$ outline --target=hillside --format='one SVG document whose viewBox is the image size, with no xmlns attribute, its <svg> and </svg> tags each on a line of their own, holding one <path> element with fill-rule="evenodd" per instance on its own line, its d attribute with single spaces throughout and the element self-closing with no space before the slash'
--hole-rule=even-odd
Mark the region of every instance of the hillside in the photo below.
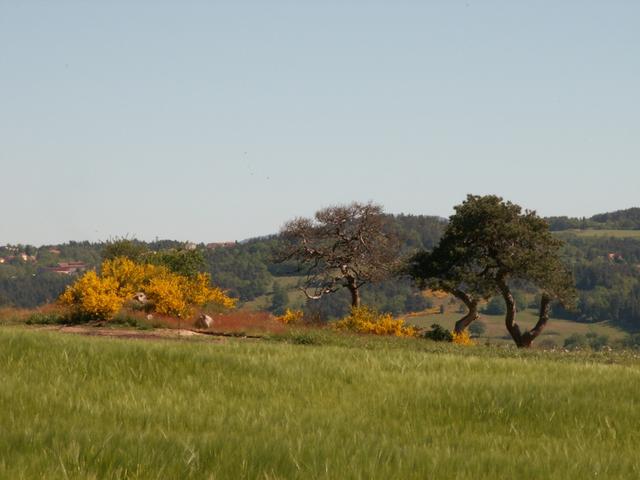
<svg viewBox="0 0 640 480">
<path fill-rule="evenodd" d="M 562 216 L 558 217 L 548 217 L 547 220 L 549 222 L 551 230 L 558 231 L 576 229 L 584 230 L 585 229 L 612 230 L 636 230 L 640 229 L 640 208 L 632 208 L 606 213 L 597 214 L 587 218 L 579 218 Z"/>
<path fill-rule="evenodd" d="M 640 237 L 637 230 L 567 229 L 556 232 L 566 243 L 564 255 L 572 266 L 581 298 L 575 312 L 554 307 L 554 317 L 585 323 L 610 322 L 629 330 L 640 330 Z M 281 311 L 284 307 L 307 308 L 324 318 L 339 317 L 348 312 L 348 297 L 340 292 L 312 304 L 307 303 L 298 288 L 303 279 L 297 265 L 289 262 L 276 263 L 274 254 L 279 242 L 278 235 L 228 244 L 202 244 L 198 246 L 204 253 L 205 267 L 211 274 L 214 282 L 238 298 L 242 309 Z M 53 271 L 56 266 L 77 262 L 84 263 L 84 268 L 94 268 L 99 265 L 104 244 L 84 242 L 73 242 L 65 245 L 43 247 L 17 246 L 0 248 L 0 257 L 6 259 L 0 266 L 0 305 L 31 307 L 53 301 L 81 270 L 66 274 Z M 424 311 L 434 306 L 433 299 L 426 298 L 407 279 L 393 279 L 378 285 L 363 287 L 363 303 L 397 315 Z M 404 254 L 433 247 L 440 237 L 447 221 L 439 217 L 412 215 L 389 215 L 390 227 L 400 239 Z M 600 221 L 600 226 L 626 224 L 636 218 L 637 208 L 591 217 Z M 163 241 L 145 244 L 151 250 L 184 247 L 179 242 Z M 457 305 L 448 306 L 451 315 L 456 313 Z M 535 299 L 525 289 L 521 293 L 529 296 L 530 302 Z M 274 304 L 274 296 L 280 298 Z"/>
</svg>

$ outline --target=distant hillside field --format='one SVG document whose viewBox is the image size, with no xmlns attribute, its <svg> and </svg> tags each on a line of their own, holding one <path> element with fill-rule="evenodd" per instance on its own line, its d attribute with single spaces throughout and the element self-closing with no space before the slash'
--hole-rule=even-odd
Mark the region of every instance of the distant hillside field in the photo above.
<svg viewBox="0 0 640 480">
<path fill-rule="evenodd" d="M 405 479 L 450 478 L 474 480 L 507 478 L 553 480 L 596 478 L 640 479 L 638 392 L 640 388 L 640 362 L 632 356 L 543 353 L 438 344 L 423 340 L 340 336 L 340 341 L 295 335 L 289 340 L 312 345 L 234 340 L 199 342 L 108 340 L 2 327 L 0 335 L 0 478 L 137 479 L 173 478 L 204 479 Z"/>
<path fill-rule="evenodd" d="M 580 323 L 563 319 L 551 318 L 548 325 L 536 342 L 547 347 L 562 347 L 566 339 L 573 334 L 586 334 L 591 332 L 599 335 L 603 335 L 614 341 L 625 337 L 625 332 L 607 322 L 589 323 Z M 512 344 L 513 340 L 506 330 L 503 315 L 492 315 L 482 314 L 480 320 L 486 327 L 486 332 L 478 336 L 477 341 L 481 343 L 504 344 Z M 445 314 L 417 315 L 407 317 L 406 322 L 423 328 L 429 328 L 434 322 L 452 331 L 455 322 L 463 315 L 454 313 Z M 518 323 L 530 329 L 537 320 L 536 313 L 530 310 L 518 313 Z"/>
<path fill-rule="evenodd" d="M 640 239 L 640 230 L 634 230 L 596 229 L 569 229 L 557 233 L 578 235 L 580 237 L 589 237 L 612 238 L 625 238 Z"/>
</svg>

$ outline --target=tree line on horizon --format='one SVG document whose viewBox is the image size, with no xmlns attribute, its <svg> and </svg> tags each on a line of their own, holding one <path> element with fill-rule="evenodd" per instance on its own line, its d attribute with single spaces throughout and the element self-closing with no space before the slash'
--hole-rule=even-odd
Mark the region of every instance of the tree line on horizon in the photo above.
<svg viewBox="0 0 640 480">
<path fill-rule="evenodd" d="M 571 311 L 556 305 L 552 306 L 552 316 L 583 322 L 609 320 L 629 330 L 640 330 L 640 281 L 639 277 L 640 253 L 640 240 L 635 238 L 581 237 L 568 233 L 561 233 L 565 243 L 561 251 L 572 269 L 578 291 L 577 309 Z M 209 272 L 216 283 L 242 302 L 251 301 L 264 295 L 277 296 L 276 304 L 268 307 L 281 310 L 287 306 L 287 291 L 281 285 L 280 278 L 301 275 L 295 262 L 276 263 L 272 253 L 281 240 L 279 234 L 238 243 L 234 247 L 208 249 L 202 244 L 197 247 L 202 253 L 205 271 Z M 53 301 L 75 277 L 40 271 L 41 267 L 65 260 L 78 260 L 86 262 L 90 269 L 100 264 L 107 243 L 70 242 L 54 247 L 61 252 L 56 255 L 49 253 L 52 246 L 41 247 L 19 246 L 38 258 L 38 263 L 27 263 L 17 260 L 0 265 L 0 305 L 10 305 L 29 308 Z M 362 301 L 377 309 L 397 315 L 424 309 L 432 305 L 407 278 L 393 278 L 362 287 Z M 398 238 L 403 256 L 421 249 L 432 249 L 441 238 L 448 222 L 440 217 L 417 215 L 385 215 Z M 322 318 L 339 318 L 348 312 L 350 300 L 347 292 L 337 292 L 318 301 L 310 301 L 302 307 Z M 636 209 L 594 216 L 610 224 L 611 219 L 621 225 L 632 225 Z M 153 251 L 184 248 L 184 243 L 176 241 L 143 242 L 131 239 Z M 493 300 L 491 309 L 501 302 L 500 310 L 505 309 L 504 303 L 498 298 Z M 516 298 L 525 289 L 517 288 L 515 292 Z M 625 220 L 624 212 L 630 215 Z"/>
</svg>

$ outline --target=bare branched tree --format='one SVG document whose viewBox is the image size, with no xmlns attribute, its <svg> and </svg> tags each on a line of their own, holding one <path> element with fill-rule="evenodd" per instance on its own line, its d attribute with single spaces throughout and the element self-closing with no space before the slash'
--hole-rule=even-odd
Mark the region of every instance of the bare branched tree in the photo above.
<svg viewBox="0 0 640 480">
<path fill-rule="evenodd" d="M 314 219 L 298 218 L 286 223 L 281 231 L 285 246 L 279 256 L 282 261 L 297 260 L 307 276 L 302 290 L 309 299 L 318 299 L 341 288 L 347 288 L 351 294 L 352 306 L 360 306 L 360 288 L 365 284 L 381 281 L 389 276 L 397 266 L 399 251 L 399 243 L 386 227 L 386 220 L 381 206 L 370 203 L 353 203 L 349 205 L 329 207 L 316 212 Z"/>
</svg>

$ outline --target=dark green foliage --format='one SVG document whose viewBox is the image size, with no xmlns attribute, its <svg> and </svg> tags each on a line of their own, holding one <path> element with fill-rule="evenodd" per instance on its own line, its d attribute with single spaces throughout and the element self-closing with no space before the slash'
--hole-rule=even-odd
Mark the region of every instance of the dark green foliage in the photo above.
<svg viewBox="0 0 640 480">
<path fill-rule="evenodd" d="M 636 329 L 640 327 L 640 239 L 630 238 L 583 237 L 563 234 L 565 242 L 564 255 L 573 262 L 573 269 L 579 296 L 578 303 L 576 311 L 567 311 L 557 304 L 553 309 L 554 316 L 585 322 L 609 320 L 625 328 Z"/>
<path fill-rule="evenodd" d="M 506 306 L 503 298 L 498 296 L 491 297 L 491 299 L 482 310 L 483 313 L 489 315 L 504 315 L 506 312 Z"/>
<path fill-rule="evenodd" d="M 422 294 L 418 293 L 410 293 L 405 297 L 404 302 L 404 310 L 398 313 L 419 312 L 423 310 L 428 309 L 433 307 L 433 302 L 431 299 L 425 298 Z"/>
<path fill-rule="evenodd" d="M 116 314 L 109 322 L 109 324 L 114 325 L 119 325 L 136 328 L 142 330 L 148 330 L 153 328 L 153 320 L 148 321 L 137 316 L 132 315 L 125 311 L 121 311 Z"/>
<path fill-rule="evenodd" d="M 424 338 L 430 339 L 435 341 L 439 341 L 450 342 L 453 340 L 453 336 L 451 332 L 440 325 L 436 323 L 431 325 L 431 330 L 426 331 L 424 334 Z"/>
<path fill-rule="evenodd" d="M 279 282 L 275 281 L 273 285 L 273 293 L 270 308 L 269 306 L 269 311 L 275 315 L 280 315 L 284 314 L 287 307 L 289 303 L 289 299 L 287 291 L 281 286 Z"/>
<path fill-rule="evenodd" d="M 406 269 L 411 276 L 429 287 L 446 291 L 463 300 L 470 312 L 456 324 L 456 331 L 460 331 L 477 316 L 476 310 L 479 300 L 499 294 L 503 297 L 506 305 L 506 326 L 518 347 L 527 347 L 540 333 L 547 321 L 549 303 L 552 298 L 569 307 L 574 304 L 575 290 L 570 271 L 564 264 L 560 256 L 562 241 L 554 237 L 549 231 L 547 223 L 532 211 L 522 211 L 521 207 L 494 195 L 480 196 L 468 195 L 466 200 L 456 207 L 443 236 L 436 248 L 430 252 L 420 252 L 411 258 Z M 535 286 L 542 294 L 540 320 L 532 330 L 522 332 L 515 321 L 516 308 L 510 284 L 515 282 Z"/>
<path fill-rule="evenodd" d="M 196 249 L 177 249 L 146 253 L 140 258 L 145 262 L 156 265 L 161 265 L 166 267 L 174 273 L 188 277 L 193 277 L 205 269 L 204 256 L 202 250 Z"/>
<path fill-rule="evenodd" d="M 251 300 L 268 292 L 273 282 L 273 276 L 269 273 L 268 266 L 272 261 L 272 251 L 273 241 L 256 239 L 245 243 L 237 244 L 232 247 L 227 247 L 205 250 L 204 257 L 206 267 L 216 285 L 228 291 L 231 295 L 244 301 Z"/>
<path fill-rule="evenodd" d="M 303 333 L 297 332 L 292 334 L 288 337 L 288 341 L 293 344 L 302 345 L 317 345 L 321 344 L 321 339 L 311 333 Z"/>
<path fill-rule="evenodd" d="M 74 275 L 62 275 L 54 273 L 43 273 L 5 278 L 0 278 L 0 296 L 5 298 L 5 304 L 23 308 L 29 308 L 55 301 L 64 290 L 66 286 L 72 283 L 77 277 Z"/>
<path fill-rule="evenodd" d="M 447 220 L 440 217 L 420 215 L 409 215 L 402 214 L 398 215 L 386 215 L 388 220 L 387 224 L 390 231 L 399 239 L 401 246 L 402 252 L 413 252 L 418 250 L 431 249 L 436 245 L 442 236 L 447 225 Z"/>
<path fill-rule="evenodd" d="M 551 231 L 558 231 L 572 229 L 640 229 L 640 208 L 631 208 L 628 209 L 594 215 L 589 218 L 572 218 L 564 216 L 560 217 L 551 217 L 547 218 Z"/>
<path fill-rule="evenodd" d="M 404 313 L 421 311 L 433 306 L 432 301 L 424 297 L 416 286 L 408 278 L 396 278 L 373 284 L 365 285 L 362 289 L 362 298 L 364 304 L 384 313 L 390 313 L 394 315 L 398 315 Z"/>
<path fill-rule="evenodd" d="M 105 261 L 119 257 L 124 257 L 134 261 L 139 261 L 142 256 L 149 251 L 147 245 L 144 243 L 135 239 L 119 238 L 118 239 L 110 240 L 106 242 L 102 250 L 102 257 Z"/>
<path fill-rule="evenodd" d="M 549 233 L 548 224 L 532 211 L 523 211 L 519 206 L 495 196 L 477 196 L 469 195 L 466 201 L 455 208 L 456 214 L 450 218 L 450 223 L 443 240 L 453 244 L 457 250 L 449 249 L 455 255 L 458 265 L 463 265 L 467 272 L 477 276 L 481 287 L 497 292 L 501 284 L 508 281 L 517 281 L 531 283 L 538 286 L 547 294 L 564 302 L 572 303 L 574 294 L 573 283 L 569 273 L 562 263 L 559 254 L 562 242 Z"/>
<path fill-rule="evenodd" d="M 506 307 L 504 299 L 500 296 L 493 296 L 482 310 L 483 313 L 490 315 L 504 315 L 506 312 Z M 518 311 L 523 311 L 529 306 L 525 296 L 519 291 L 514 291 L 513 295 Z M 538 300 L 534 306 L 536 309 L 538 306 L 540 301 L 538 295 Z"/>
<path fill-rule="evenodd" d="M 389 313 L 396 315 L 411 312 L 418 312 L 434 306 L 430 299 L 424 297 L 416 287 L 407 279 L 391 279 L 379 283 L 362 286 L 362 298 L 363 304 L 383 313 Z M 332 295 L 325 296 L 318 300 L 307 301 L 304 308 L 305 316 L 312 316 L 322 321 L 341 318 L 349 313 L 350 305 L 349 294 L 339 291 Z"/>
<path fill-rule="evenodd" d="M 71 241 L 68 243 L 56 246 L 61 254 L 50 257 L 54 263 L 71 260 L 84 262 L 91 268 L 99 265 L 101 261 L 101 252 L 104 244 L 83 241 L 81 242 Z M 43 246 L 38 249 L 38 265 L 42 264 L 40 258 L 48 253 L 50 246 Z"/>
<path fill-rule="evenodd" d="M 594 350 L 600 350 L 608 346 L 609 339 L 607 335 L 603 335 L 592 332 L 584 334 L 575 333 L 566 338 L 564 342 L 564 347 L 568 349 L 584 349 L 586 348 Z"/>
<path fill-rule="evenodd" d="M 347 315 L 350 310 L 350 299 L 347 290 L 340 290 L 331 295 L 327 295 L 318 300 L 308 300 L 303 307 L 304 315 L 306 319 L 311 319 L 315 322 L 324 322 L 333 319 L 341 318 Z"/>
<path fill-rule="evenodd" d="M 486 326 L 484 322 L 480 321 L 475 321 L 470 325 L 469 330 L 471 334 L 477 337 L 478 336 L 482 336 L 486 331 Z"/>
<path fill-rule="evenodd" d="M 624 339 L 621 342 L 624 347 L 629 348 L 639 349 L 640 347 L 640 333 L 633 333 L 635 334 L 630 334 Z"/>
<path fill-rule="evenodd" d="M 59 313 L 52 312 L 48 313 L 39 312 L 35 312 L 27 318 L 25 323 L 29 325 L 50 325 L 63 324 L 68 323 L 68 319 L 63 315 Z"/>
<path fill-rule="evenodd" d="M 598 214 L 591 217 L 591 221 L 608 225 L 608 228 L 622 228 L 620 229 L 631 228 L 636 229 L 640 228 L 640 208 L 630 208 L 628 209 L 615 211 L 613 212 Z"/>
<path fill-rule="evenodd" d="M 5 292 L 0 291 L 0 307 L 12 306 L 11 305 L 11 301 Z"/>
</svg>

